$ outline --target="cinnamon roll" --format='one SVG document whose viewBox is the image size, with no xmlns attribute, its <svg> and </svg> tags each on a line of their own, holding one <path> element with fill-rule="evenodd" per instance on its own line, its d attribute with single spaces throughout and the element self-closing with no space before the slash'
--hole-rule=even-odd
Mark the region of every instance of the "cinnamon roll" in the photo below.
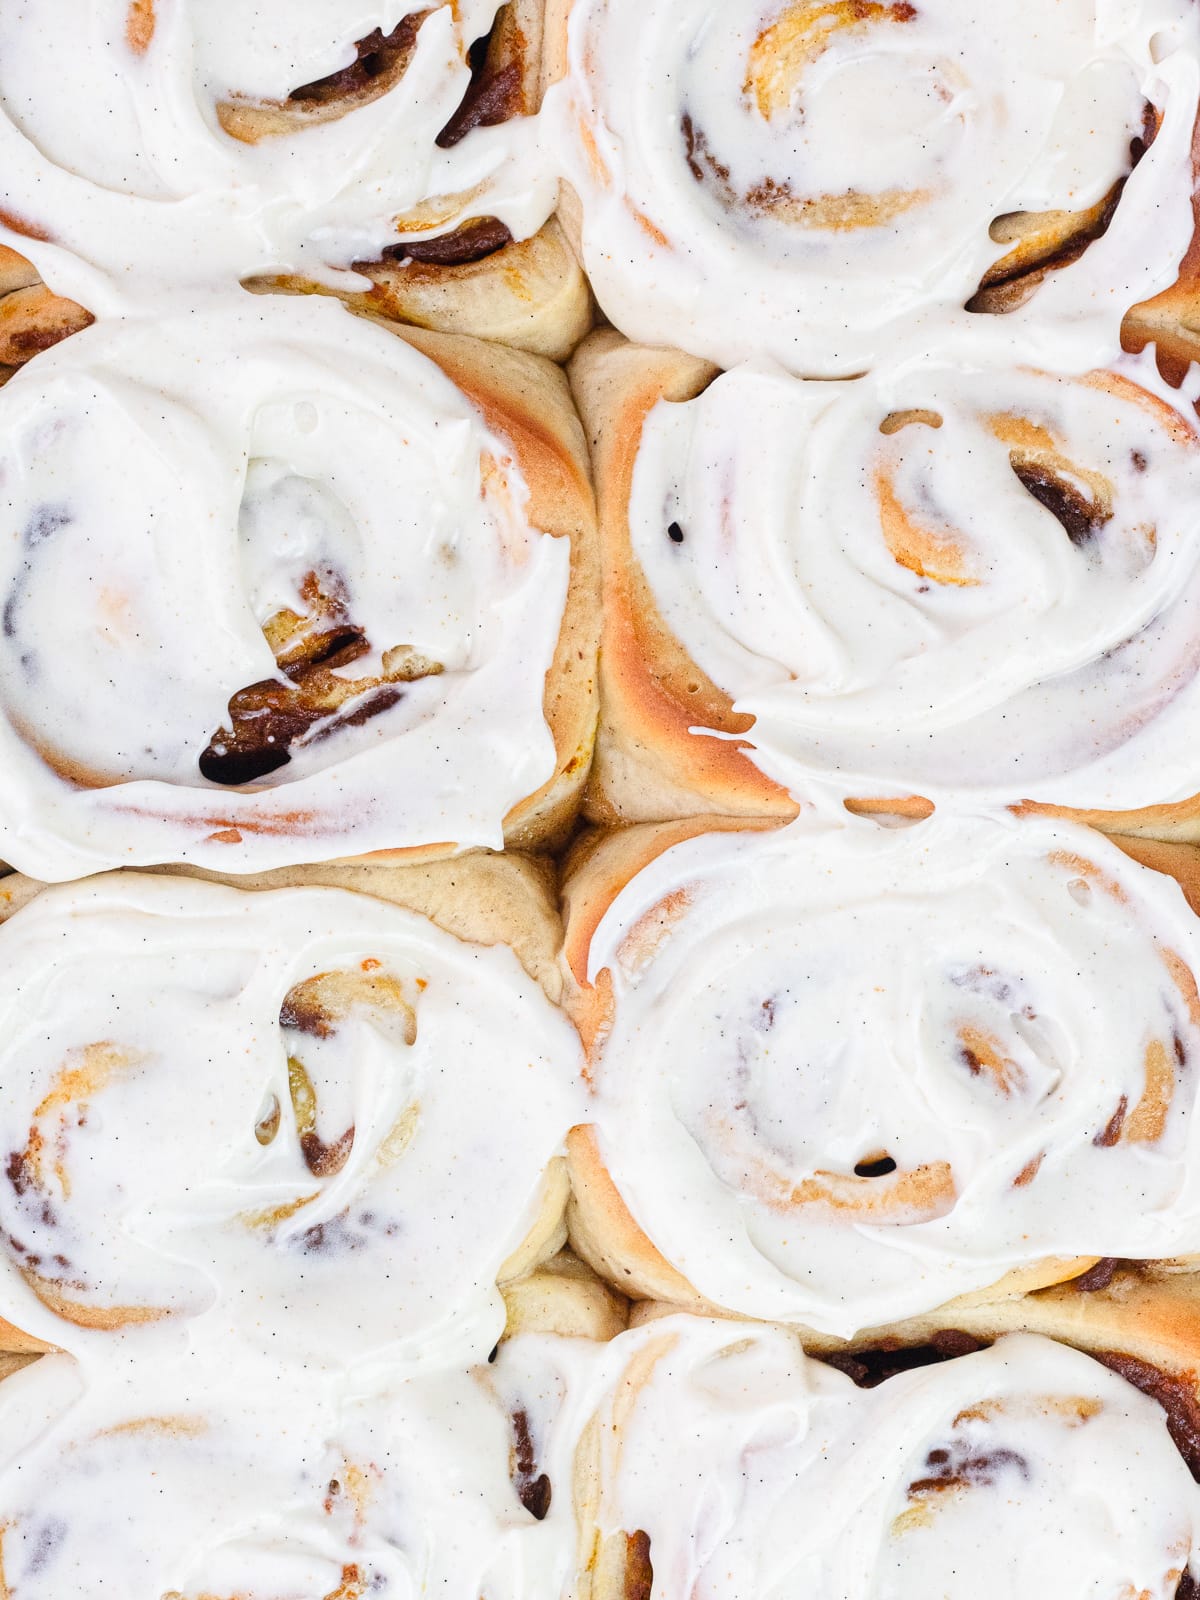
<svg viewBox="0 0 1200 1600">
<path fill-rule="evenodd" d="M 396 1600 L 422 1592 L 519 1600 L 560 1593 L 570 1564 L 569 1520 L 549 1513 L 552 1482 L 540 1473 L 536 1489 L 522 1481 L 522 1412 L 511 1412 L 487 1370 L 430 1372 L 407 1382 L 392 1374 L 364 1388 L 349 1388 L 312 1373 L 281 1372 L 239 1349 L 195 1355 L 189 1363 L 81 1373 L 68 1355 L 50 1354 L 0 1384 L 0 1592 L 17 1600 L 104 1600 L 114 1592 L 129 1600 L 202 1600 L 253 1595 L 255 1599 Z"/>
<path fill-rule="evenodd" d="M 230 299 L 178 316 L 101 323 L 40 356 L 0 396 L 0 461 L 15 534 L 0 565 L 0 760 L 7 775 L 0 804 L 0 856 L 36 877 L 60 879 L 114 865 L 185 861 L 240 872 L 382 850 L 437 851 L 542 841 L 566 827 L 589 763 L 594 717 L 594 536 L 583 440 L 560 372 L 539 358 L 472 341 L 373 326 L 322 300 L 252 300 L 235 290 Z"/>
<path fill-rule="evenodd" d="M 594 448 L 605 567 L 602 720 L 592 810 L 600 820 L 644 820 L 703 811 L 785 817 L 795 811 L 789 794 L 827 783 L 848 797 L 1044 804 L 1125 830 L 1193 837 L 1200 829 L 1200 767 L 1191 730 L 1199 712 L 1200 432 L 1147 355 L 1076 374 L 1011 365 L 984 340 L 939 346 L 919 360 L 901 355 L 847 384 L 805 382 L 750 367 L 721 375 L 692 357 L 631 347 L 610 331 L 588 340 L 572 367 L 578 398 Z"/>
<path fill-rule="evenodd" d="M 540 97 L 542 0 L 272 0 L 249 11 L 234 0 L 86 0 L 70 23 L 26 3 L 9 6 L 0 22 L 0 168 L 4 173 L 3 224 L 11 243 L 29 250 L 53 288 L 107 314 L 135 307 L 153 282 L 189 285 L 263 275 L 291 287 L 339 289 L 405 321 L 500 338 L 559 358 L 589 325 L 589 294 L 572 251 L 550 218 L 557 182 L 541 150 L 535 115 Z"/>
<path fill-rule="evenodd" d="M 1186 0 L 989 6 L 981 0 L 774 0 L 720 7 L 666 0 L 555 0 L 547 17 L 548 136 L 568 179 L 564 206 L 602 310 L 624 334 L 648 344 L 673 345 L 726 366 L 764 355 L 805 376 L 847 376 L 872 365 L 900 332 L 919 349 L 930 325 L 1008 310 L 1007 335 L 1053 364 L 1115 337 L 1123 312 L 1169 288 L 1193 236 L 1191 144 L 1197 109 L 1197 18 Z"/>
<path fill-rule="evenodd" d="M 1023 1293 L 1083 1272 L 1100 1257 L 1186 1255 L 1200 1249 L 1194 1062 L 1200 1043 L 1200 872 L 1189 848 L 1164 849 L 1154 871 L 1091 830 L 1041 817 L 938 815 L 901 829 L 842 816 L 841 823 L 810 814 L 781 830 L 686 822 L 623 830 L 603 840 L 566 880 L 566 959 L 571 1000 L 589 1054 L 590 1118 L 568 1141 L 574 1191 L 567 1219 L 573 1248 L 626 1294 L 803 1325 L 837 1337 L 923 1313 L 965 1292 Z"/>
<path fill-rule="evenodd" d="M 502 939 L 550 983 L 557 924 L 538 873 L 515 858 L 468 858 L 423 869 L 362 869 L 363 894 L 320 885 L 321 874 L 299 875 L 297 887 L 249 892 L 179 877 L 116 873 L 29 896 L 0 929 L 0 1031 L 8 1064 L 0 1067 L 0 1348 L 60 1347 L 101 1363 L 129 1342 L 191 1340 L 196 1348 L 247 1341 L 315 1368 L 383 1354 L 393 1370 L 426 1360 L 482 1359 L 505 1325 L 498 1284 L 529 1271 L 564 1242 L 563 1132 L 578 1116 L 579 1043 L 574 1031 Z"/>
<path fill-rule="evenodd" d="M 1127 1381 L 1084 1354 L 1035 1336 L 1010 1335 L 988 1350 L 898 1375 L 869 1392 L 805 1357 L 793 1335 L 677 1315 L 617 1341 L 592 1421 L 581 1435 L 577 1464 L 581 1530 L 578 1593 L 587 1600 L 639 1600 L 683 1594 L 706 1600 L 754 1595 L 770 1600 L 801 1593 L 867 1597 L 1014 1595 L 1026 1592 L 1133 1595 L 1162 1600 L 1191 1595 L 1200 1565 L 1200 1492 L 1171 1437 L 1162 1409 Z"/>
</svg>

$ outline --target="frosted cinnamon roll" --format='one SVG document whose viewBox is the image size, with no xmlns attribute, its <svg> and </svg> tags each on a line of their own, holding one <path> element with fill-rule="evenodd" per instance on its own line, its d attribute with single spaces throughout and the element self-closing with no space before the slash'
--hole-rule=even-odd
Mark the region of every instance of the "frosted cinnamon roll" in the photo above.
<svg viewBox="0 0 1200 1600">
<path fill-rule="evenodd" d="M 493 1600 L 528 1600 L 559 1593 L 569 1562 L 568 1520 L 548 1515 L 552 1486 L 543 1474 L 538 1495 L 521 1481 L 521 1412 L 510 1412 L 488 1382 L 488 1371 L 443 1371 L 350 1392 L 309 1372 L 300 1379 L 229 1349 L 180 1365 L 153 1365 L 91 1374 L 86 1383 L 67 1355 L 48 1355 L 0 1385 L 0 1517 L 0 1591 L 16 1600 L 106 1600 L 200 1600 L 253 1595 L 256 1600 L 366 1600 L 437 1592 Z"/>
<path fill-rule="evenodd" d="M 845 376 L 872 365 L 900 330 L 920 338 L 927 321 L 969 321 L 973 311 L 1012 310 L 1007 334 L 1037 349 L 1078 350 L 1099 334 L 1113 340 L 1124 310 L 1170 286 L 1193 234 L 1191 142 L 1197 107 L 1196 17 L 1187 0 L 1076 0 L 1049 8 L 941 0 L 767 0 L 713 7 L 662 0 L 554 0 L 547 21 L 550 135 L 569 183 L 565 206 L 601 307 L 620 331 L 647 344 L 674 345 L 727 366 L 761 355 L 808 376 Z"/>
<path fill-rule="evenodd" d="M 1051 804 L 1148 832 L 1197 831 L 1200 768 L 1190 731 L 1197 717 L 1200 626 L 1195 604 L 1200 561 L 1200 433 L 1147 356 L 1072 375 L 995 362 L 982 342 L 887 363 L 869 376 L 833 386 L 748 368 L 718 376 L 693 358 L 629 346 L 610 332 L 587 341 L 572 370 L 594 451 L 604 544 L 603 722 L 593 788 L 599 817 L 638 820 L 704 811 L 786 816 L 789 790 L 827 781 L 847 795 Z"/>
<path fill-rule="evenodd" d="M 86 0 L 69 27 L 30 4 L 9 6 L 0 22 L 0 168 L 5 174 L 1 220 L 19 249 L 24 236 L 53 287 L 105 313 L 137 305 L 153 278 L 180 286 L 264 272 L 359 291 L 396 316 L 483 335 L 512 324 L 524 346 L 563 356 L 587 326 L 588 294 L 570 249 L 555 228 L 542 229 L 555 203 L 555 178 L 540 150 L 534 116 L 540 99 L 542 0 L 303 0 L 271 0 L 250 10 L 232 0 Z M 435 266 L 452 269 L 442 287 L 440 316 L 428 280 Z M 453 269 L 487 261 L 491 270 L 459 282 Z M 510 253 L 508 246 L 537 237 L 539 243 Z"/>
<path fill-rule="evenodd" d="M 497 869 L 469 858 L 425 872 L 383 871 L 362 881 L 399 905 L 336 888 L 300 887 L 250 893 L 173 876 L 111 875 L 38 893 L 0 927 L 0 1007 L 8 1066 L 0 1068 L 0 1349 L 54 1345 L 103 1361 L 130 1339 L 248 1340 L 297 1361 L 349 1364 L 379 1352 L 396 1364 L 486 1355 L 506 1323 L 497 1283 L 517 1277 L 557 1250 L 564 1238 L 563 1132 L 578 1115 L 579 1043 L 573 1029 L 499 938 L 535 954 L 554 940 L 554 919 L 530 870 L 514 860 Z"/>
<path fill-rule="evenodd" d="M 1015 1595 L 1024 1592 L 1143 1596 L 1163 1600 L 1191 1594 L 1200 1558 L 1200 1493 L 1168 1432 L 1163 1410 L 1122 1378 L 1078 1352 L 1032 1336 L 1007 1337 L 990 1350 L 895 1377 L 870 1393 L 857 1391 L 847 1377 L 806 1359 L 795 1339 L 783 1333 L 675 1316 L 609 1347 L 623 1360 L 580 1443 L 577 1478 L 581 1509 L 580 1594 L 588 1600 L 647 1600 L 682 1594 L 713 1600 L 753 1595 L 772 1600 L 802 1592 L 868 1597 Z"/>
<path fill-rule="evenodd" d="M 37 877 L 61 879 L 111 865 L 185 860 L 237 872 L 396 848 L 426 851 L 542 840 L 565 825 L 588 767 L 594 716 L 593 519 L 582 437 L 560 372 L 535 356 L 414 331 L 405 339 L 319 300 L 253 300 L 233 290 L 234 299 L 192 314 L 98 325 L 48 352 L 6 387 L 0 400 L 0 460 L 15 534 L 0 565 L 0 760 L 7 775 L 0 807 L 0 856 Z"/>
<path fill-rule="evenodd" d="M 590 1124 L 570 1134 L 573 1195 L 567 1219 L 573 1247 L 626 1294 L 790 1322 L 839 1336 L 927 1311 L 962 1293 L 1032 1290 L 1083 1271 L 1099 1256 L 1157 1257 L 1200 1248 L 1193 1064 L 1200 1046 L 1200 924 L 1173 871 L 1200 905 L 1195 857 L 1183 846 L 1151 870 L 1093 831 L 1041 818 L 937 816 L 903 829 L 809 817 L 773 832 L 689 822 L 623 830 L 602 841 L 567 880 L 566 958 L 574 1008 L 589 1052 Z"/>
</svg>

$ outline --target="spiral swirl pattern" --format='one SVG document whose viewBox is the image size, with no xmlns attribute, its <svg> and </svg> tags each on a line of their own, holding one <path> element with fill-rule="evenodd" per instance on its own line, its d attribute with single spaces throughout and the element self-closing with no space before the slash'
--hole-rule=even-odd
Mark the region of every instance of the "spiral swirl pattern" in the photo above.
<svg viewBox="0 0 1200 1600">
<path fill-rule="evenodd" d="M 0 559 L 3 623 L 0 645 L 0 750 L 7 777 L 0 813 L 0 855 L 37 877 L 60 879 L 109 865 L 183 859 L 238 871 L 406 845 L 501 843 L 504 816 L 554 774 L 556 758 L 543 704 L 567 594 L 569 540 L 544 536 L 527 519 L 529 492 L 511 443 L 491 433 L 477 407 L 430 362 L 392 334 L 352 319 L 331 303 L 238 298 L 238 304 L 180 319 L 99 325 L 38 358 L 0 396 L 1 466 L 17 535 Z"/>
<path fill-rule="evenodd" d="M 530 118 L 529 71 L 515 59 L 481 84 L 493 101 L 463 121 L 462 102 L 473 90 L 470 48 L 496 25 L 501 0 L 269 0 L 250 9 L 234 0 L 88 0 L 65 19 L 24 3 L 7 7 L 0 21 L 0 161 L 5 173 L 5 225 L 32 240 L 38 264 L 60 290 L 98 311 L 134 305 L 154 278 L 179 285 L 284 268 L 339 282 L 329 271 L 376 259 L 403 236 L 423 237 L 489 218 L 520 239 L 533 233 L 554 207 L 554 185 Z M 536 38 L 513 46 L 536 51 Z"/>
<path fill-rule="evenodd" d="M 1195 10 L 1184 3 L 987 5 L 983 0 L 787 0 L 713 7 L 670 0 L 575 0 L 552 115 L 568 178 L 580 200 L 583 258 L 603 308 L 620 331 L 646 344 L 672 344 L 725 365 L 763 355 L 807 376 L 842 376 L 864 370 L 901 330 L 921 338 L 928 316 L 967 320 L 966 306 L 986 279 L 1067 264 L 1013 320 L 1044 335 L 1047 323 L 1102 326 L 1111 340 L 1124 308 L 1170 284 L 1192 233 L 1190 145 L 1197 103 Z"/>
<path fill-rule="evenodd" d="M 586 998 L 602 1010 L 591 1065 L 595 1148 L 622 1201 L 649 1244 L 708 1304 L 843 1335 L 924 1311 L 1049 1258 L 1180 1255 L 1200 1243 L 1192 1063 L 1200 1046 L 1200 930 L 1175 881 L 1136 865 L 1097 833 L 1049 821 L 938 816 L 904 830 L 804 819 L 777 833 L 704 834 L 665 850 L 622 886 L 610 904 L 575 900 L 572 921 L 600 918 L 586 945 Z"/>
<path fill-rule="evenodd" d="M 846 385 L 804 383 L 746 369 L 721 376 L 692 402 L 656 406 L 642 432 L 629 503 L 630 542 L 664 620 L 691 658 L 754 724 L 750 737 L 759 767 L 794 786 L 826 778 L 850 794 L 917 793 L 932 799 L 1033 800 L 1083 808 L 1122 809 L 1187 799 L 1200 790 L 1193 740 L 1200 644 L 1196 607 L 1200 541 L 1200 435 L 1145 361 L 1071 376 L 992 362 L 960 346 L 954 358 L 893 363 Z"/>
<path fill-rule="evenodd" d="M 45 892 L 2 928 L 6 1068 L 1 1071 L 0 1309 L 16 1327 L 66 1349 L 93 1351 L 124 1329 L 188 1326 L 192 1339 L 279 1341 L 297 1358 L 344 1362 L 383 1349 L 397 1362 L 489 1349 L 503 1324 L 495 1279 L 518 1246 L 553 1250 L 566 1187 L 553 1165 L 575 1112 L 578 1040 L 508 950 L 463 943 L 398 907 L 331 888 L 244 893 L 210 884 L 130 875 Z M 490 1097 L 502 1092 L 513 1117 L 498 1129 Z M 252 1285 L 254 1316 L 246 1320 L 244 1298 Z"/>
</svg>

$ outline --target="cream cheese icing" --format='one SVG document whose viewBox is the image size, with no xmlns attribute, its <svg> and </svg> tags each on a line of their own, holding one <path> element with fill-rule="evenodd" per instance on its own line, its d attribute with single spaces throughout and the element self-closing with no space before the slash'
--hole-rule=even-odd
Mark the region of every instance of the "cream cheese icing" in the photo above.
<svg viewBox="0 0 1200 1600">
<path fill-rule="evenodd" d="M 555 179 L 539 151 L 537 128 L 528 116 L 474 130 L 447 149 L 436 143 L 471 81 L 468 48 L 493 27 L 500 0 L 415 4 L 408 0 L 165 0 L 89 0 L 66 18 L 34 3 L 9 4 L 0 18 L 0 138 L 5 238 L 34 259 L 52 286 L 100 315 L 131 309 L 162 284 L 202 284 L 268 270 L 301 270 L 332 282 L 356 260 L 374 260 L 405 231 L 415 237 L 443 231 L 470 217 L 498 216 L 518 238 L 532 234 L 554 207 Z M 287 108 L 289 94 L 352 65 L 359 41 L 397 37 L 408 18 L 413 32 L 406 67 L 395 77 L 386 66 L 375 81 L 388 87 L 355 99 L 340 117 L 292 104 L 280 130 L 252 141 L 237 119 L 251 107 Z"/>
<path fill-rule="evenodd" d="M 553 774 L 556 753 L 543 713 L 544 686 L 561 623 L 569 568 L 568 542 L 539 533 L 526 519 L 527 489 L 511 448 L 433 363 L 390 332 L 348 316 L 332 301 L 250 298 L 235 290 L 189 311 L 98 325 L 39 357 L 0 393 L 0 471 L 10 530 L 0 555 L 0 760 L 7 776 L 0 802 L 0 856 L 35 876 L 59 880 L 107 866 L 181 860 L 235 872 L 422 843 L 501 846 L 504 815 Z M 315 635 L 316 677 L 293 652 Z M 258 751 L 245 763 L 230 739 L 240 729 Z M 327 709 L 315 718 L 305 710 L 307 682 Z"/>
<path fill-rule="evenodd" d="M 1193 1072 L 1200 1036 L 1200 928 L 1173 880 L 1135 864 L 1100 834 L 1040 818 L 937 816 L 904 830 L 808 816 L 773 834 L 707 834 L 666 850 L 621 889 L 589 940 L 587 980 L 611 985 L 611 1009 L 590 1071 L 599 1153 L 637 1225 L 707 1301 L 745 1315 L 798 1322 L 838 1336 L 921 1312 L 1049 1256 L 1168 1256 L 1200 1245 L 1200 1196 Z"/>
<path fill-rule="evenodd" d="M 120 874 L 43 892 L 0 929 L 3 971 L 0 1080 L 0 1313 L 26 1331 L 102 1366 L 141 1331 L 149 1368 L 169 1358 L 183 1336 L 214 1348 L 247 1340 L 288 1361 L 348 1365 L 381 1355 L 391 1369 L 485 1356 L 505 1325 L 496 1276 L 533 1227 L 543 1253 L 556 1248 L 565 1186 L 553 1167 L 568 1126 L 578 1118 L 579 1043 L 573 1030 L 505 948 L 466 944 L 398 907 L 338 889 L 288 889 L 248 893 L 198 881 Z"/>
<path fill-rule="evenodd" d="M 446 1371 L 365 1391 L 313 1374 L 286 1373 L 235 1350 L 170 1368 L 120 1367 L 84 1378 L 65 1354 L 46 1357 L 0 1385 L 0 1507 L 0 1588 L 16 1600 L 100 1600 L 116 1592 L 127 1600 L 185 1600 L 251 1594 L 258 1600 L 358 1600 L 366 1595 L 405 1600 L 436 1592 L 492 1600 L 527 1600 L 560 1593 L 570 1546 L 558 1521 L 539 1522 L 522 1504 L 510 1475 L 514 1425 L 478 1372 Z"/>
<path fill-rule="evenodd" d="M 622 1532 L 648 1535 L 653 1600 L 685 1594 L 700 1600 L 778 1600 L 798 1594 L 836 1594 L 850 1600 L 896 1600 L 933 1594 L 955 1600 L 986 1594 L 1062 1593 L 1173 1598 L 1182 1572 L 1200 1556 L 1200 1494 L 1169 1435 L 1162 1410 L 1121 1378 L 1081 1353 L 1032 1335 L 1009 1335 L 986 1351 L 894 1377 L 872 1392 L 856 1391 L 847 1377 L 805 1357 L 796 1341 L 781 1332 L 675 1316 L 618 1338 L 609 1348 L 610 1386 L 597 1417 L 595 1518 L 602 1536 Z"/>
<path fill-rule="evenodd" d="M 985 275 L 1012 247 L 999 220 L 1013 213 L 1078 214 L 1121 196 L 1106 234 L 1004 321 L 1030 352 L 1112 344 L 1124 310 L 1170 285 L 1193 233 L 1191 141 L 1197 106 L 1197 13 L 1185 0 L 1086 0 L 996 7 L 985 0 L 855 4 L 834 0 L 773 0 L 719 7 L 668 0 L 572 0 L 565 77 L 546 96 L 547 136 L 580 200 L 583 260 L 604 312 L 621 331 L 643 343 L 673 345 L 726 366 L 760 355 L 810 377 L 846 376 L 873 365 L 898 331 L 975 321 L 964 309 Z M 1130 173 L 1148 102 L 1162 121 L 1149 149 Z"/>
<path fill-rule="evenodd" d="M 1200 434 L 1145 357 L 1078 374 L 1013 366 L 987 340 L 915 356 L 900 349 L 871 375 L 843 384 L 804 382 L 749 367 L 722 375 L 692 402 L 656 405 L 643 427 L 628 509 L 631 545 L 664 620 L 691 657 L 755 724 L 748 737 L 756 763 L 793 789 L 824 778 L 851 794 L 906 793 L 1001 802 L 1024 798 L 1079 807 L 1121 809 L 1187 798 L 1200 790 L 1194 738 L 1200 658 Z"/>
</svg>

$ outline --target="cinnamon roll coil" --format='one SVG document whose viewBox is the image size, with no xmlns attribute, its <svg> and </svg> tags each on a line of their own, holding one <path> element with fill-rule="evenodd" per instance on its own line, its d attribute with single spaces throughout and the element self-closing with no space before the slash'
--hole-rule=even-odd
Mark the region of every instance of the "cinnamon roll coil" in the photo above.
<svg viewBox="0 0 1200 1600">
<path fill-rule="evenodd" d="M 570 1137 L 572 1247 L 619 1289 L 632 1297 L 793 1323 L 838 1340 L 972 1295 L 989 1304 L 1080 1276 L 1104 1256 L 1193 1258 L 1200 1235 L 1188 1151 L 1197 963 L 1197 865 L 1190 847 L 1122 843 L 1052 819 L 938 816 L 905 828 L 808 816 L 780 831 L 756 821 L 697 819 L 617 831 L 581 852 L 565 881 L 567 994 L 588 1054 L 591 1115 Z"/>
<path fill-rule="evenodd" d="M 420 857 L 477 844 L 527 846 L 557 840 L 569 826 L 589 764 L 596 711 L 595 521 L 583 439 L 562 375 L 543 359 L 483 342 L 366 322 L 320 300 L 251 300 L 235 291 L 202 317 L 105 322 L 46 353 L 3 392 L 8 461 L 21 480 L 23 534 L 4 581 L 8 771 L 0 850 L 14 866 L 54 879 L 105 866 L 181 860 L 237 871 L 398 849 Z"/>
<path fill-rule="evenodd" d="M 265 1349 L 267 1359 L 331 1370 L 376 1354 L 400 1372 L 483 1358 L 506 1325 L 602 1337 L 624 1323 L 624 1307 L 583 1269 L 535 1275 L 565 1241 L 563 1133 L 577 1114 L 578 1039 L 557 1009 L 559 924 L 544 869 L 517 854 L 478 854 L 422 866 L 310 867 L 229 885 L 171 873 L 103 876 L 78 886 L 46 887 L 13 876 L 4 880 L 6 972 L 3 1000 L 25 1068 L 3 1073 L 4 1170 L 0 1180 L 0 1347 L 18 1352 L 58 1347 L 104 1369 L 128 1347 L 135 1369 L 177 1349 Z M 503 1092 L 515 1119 L 507 1130 L 494 1124 L 488 1096 Z M 22 1019 L 53 1012 L 53 1027 L 27 1036 Z M 496 1283 L 519 1298 L 506 1313 Z"/>
<path fill-rule="evenodd" d="M 1185 5 L 1127 7 L 1118 20 L 1089 4 L 998 13 L 983 6 L 781 1 L 749 11 L 638 4 L 631 0 L 554 0 L 546 25 L 549 121 L 565 177 L 561 210 L 607 318 L 628 337 L 646 344 L 679 348 L 726 366 L 765 357 L 804 377 L 845 377 L 868 369 L 892 346 L 910 340 L 915 351 L 940 326 L 960 331 L 1004 313 L 1005 336 L 1051 364 L 1076 363 L 1082 346 L 1113 343 L 1126 312 L 1143 339 L 1183 283 L 1178 268 L 1194 237 L 1192 139 L 1196 122 L 1195 17 Z"/>
<path fill-rule="evenodd" d="M 787 818 L 807 791 L 832 789 L 854 808 L 924 813 L 934 805 L 1019 805 L 1146 837 L 1194 838 L 1200 773 L 1190 758 L 1197 636 L 1192 604 L 1199 542 L 1195 517 L 1198 434 L 1189 407 L 1159 377 L 1149 354 L 1133 360 L 1111 350 L 1106 367 L 1060 374 L 1014 363 L 986 342 L 950 341 L 841 385 L 805 383 L 746 368 L 724 374 L 682 353 L 639 348 L 607 330 L 588 339 L 570 368 L 596 471 L 604 570 L 601 730 L 588 803 L 592 818 L 606 824 L 710 813 Z"/>
</svg>

